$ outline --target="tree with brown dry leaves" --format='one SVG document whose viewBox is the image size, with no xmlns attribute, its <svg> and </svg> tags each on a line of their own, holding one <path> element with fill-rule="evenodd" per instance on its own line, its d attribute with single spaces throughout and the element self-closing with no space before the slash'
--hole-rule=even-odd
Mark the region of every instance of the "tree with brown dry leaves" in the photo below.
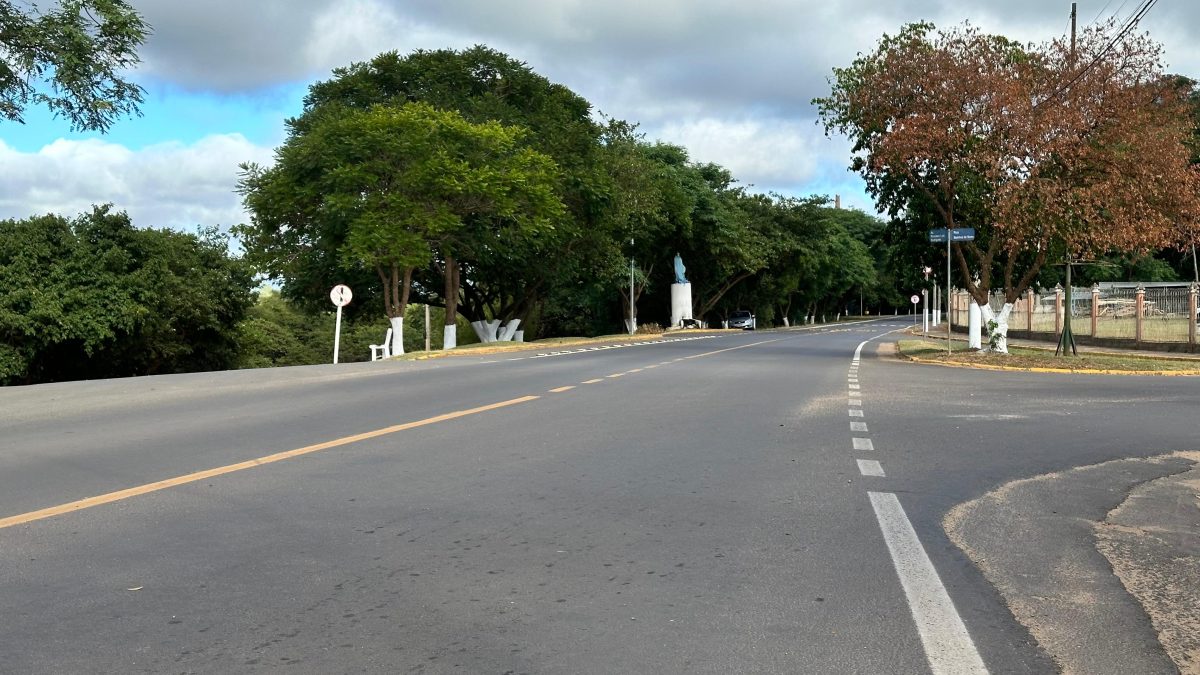
<svg viewBox="0 0 1200 675">
<path fill-rule="evenodd" d="M 959 280 L 982 309 L 998 350 L 1004 351 L 1008 316 L 1015 301 L 1034 283 L 1043 266 L 1066 256 L 1079 261 L 1110 252 L 1142 252 L 1194 240 L 1200 216 L 1200 175 L 1189 163 L 1190 122 L 1185 92 L 1161 71 L 1159 46 L 1146 35 L 1122 32 L 1112 23 L 1085 29 L 1074 49 L 1066 38 L 1034 46 L 983 33 L 968 23 L 944 32 L 920 22 L 905 26 L 897 36 L 884 36 L 873 52 L 859 56 L 848 68 L 835 68 L 831 96 L 815 100 L 827 133 L 846 133 L 854 143 L 853 169 L 862 175 L 878 205 L 912 229 L 976 227 L 977 240 L 952 245 Z M 998 314 L 989 309 L 991 291 L 1002 290 L 1005 304 Z"/>
</svg>

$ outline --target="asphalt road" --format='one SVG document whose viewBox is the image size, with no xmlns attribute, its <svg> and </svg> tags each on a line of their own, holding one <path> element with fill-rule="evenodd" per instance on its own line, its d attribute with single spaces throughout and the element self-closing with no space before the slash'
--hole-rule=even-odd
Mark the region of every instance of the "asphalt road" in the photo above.
<svg viewBox="0 0 1200 675">
<path fill-rule="evenodd" d="M 522 354 L 204 374 L 9 388 L 0 395 L 0 673 L 168 672 L 427 673 L 826 673 L 1049 672 L 1053 666 L 978 571 L 947 538 L 940 521 L 950 508 L 1014 479 L 1117 458 L 1195 448 L 1200 389 L 1191 378 L 1038 376 L 915 366 L 880 357 L 877 346 L 906 321 L 884 320 L 832 329 L 755 332 L 540 357 Z"/>
</svg>

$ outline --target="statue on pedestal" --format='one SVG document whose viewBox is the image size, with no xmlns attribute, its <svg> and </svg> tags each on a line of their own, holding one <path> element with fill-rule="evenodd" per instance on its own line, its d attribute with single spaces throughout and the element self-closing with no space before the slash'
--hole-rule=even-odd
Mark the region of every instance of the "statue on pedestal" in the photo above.
<svg viewBox="0 0 1200 675">
<path fill-rule="evenodd" d="M 692 299 L 690 282 L 685 277 L 686 269 L 678 252 L 674 258 L 675 283 L 671 287 L 671 326 L 678 327 L 695 323 L 692 319 Z"/>
</svg>

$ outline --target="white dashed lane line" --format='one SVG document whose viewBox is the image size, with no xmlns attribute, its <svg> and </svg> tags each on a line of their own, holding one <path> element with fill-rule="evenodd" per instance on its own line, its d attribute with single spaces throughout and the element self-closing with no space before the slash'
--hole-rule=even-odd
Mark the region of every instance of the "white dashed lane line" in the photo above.
<svg viewBox="0 0 1200 675">
<path fill-rule="evenodd" d="M 719 338 L 720 335 L 696 336 L 617 344 L 583 347 L 576 349 L 559 350 L 547 352 L 541 352 L 530 356 L 510 358 L 506 361 L 517 361 L 569 355 L 596 351 L 662 344 Z"/>
<path fill-rule="evenodd" d="M 905 594 L 931 670 L 936 675 L 982 675 L 988 672 L 964 624 L 895 494 L 876 492 L 867 492 Z"/>
<path fill-rule="evenodd" d="M 866 460 L 858 459 L 856 461 L 861 474 L 870 477 L 886 477 L 882 467 L 878 461 L 872 460 Z"/>
<path fill-rule="evenodd" d="M 899 579 L 903 588 L 931 670 L 936 675 L 980 675 L 988 672 L 964 624 L 895 494 L 870 491 L 868 495 Z M 855 351 L 848 379 L 851 396 L 859 397 L 858 370 L 862 349 L 870 340 L 861 343 Z M 862 477 L 887 478 L 882 466 L 878 460 L 855 459 Z M 872 440 L 864 436 L 851 436 L 854 451 L 871 452 L 875 450 Z M 862 398 L 850 398 L 848 414 L 853 418 L 864 418 Z M 851 431 L 867 432 L 866 422 L 851 421 Z"/>
</svg>

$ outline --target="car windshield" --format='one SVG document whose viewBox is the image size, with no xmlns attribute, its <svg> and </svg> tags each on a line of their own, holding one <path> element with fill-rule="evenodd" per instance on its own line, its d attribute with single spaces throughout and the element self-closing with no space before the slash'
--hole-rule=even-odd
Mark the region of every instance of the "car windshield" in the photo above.
<svg viewBox="0 0 1200 675">
<path fill-rule="evenodd" d="M 748 318 L 752 315 L 747 311 L 734 311 L 731 318 Z"/>
</svg>

